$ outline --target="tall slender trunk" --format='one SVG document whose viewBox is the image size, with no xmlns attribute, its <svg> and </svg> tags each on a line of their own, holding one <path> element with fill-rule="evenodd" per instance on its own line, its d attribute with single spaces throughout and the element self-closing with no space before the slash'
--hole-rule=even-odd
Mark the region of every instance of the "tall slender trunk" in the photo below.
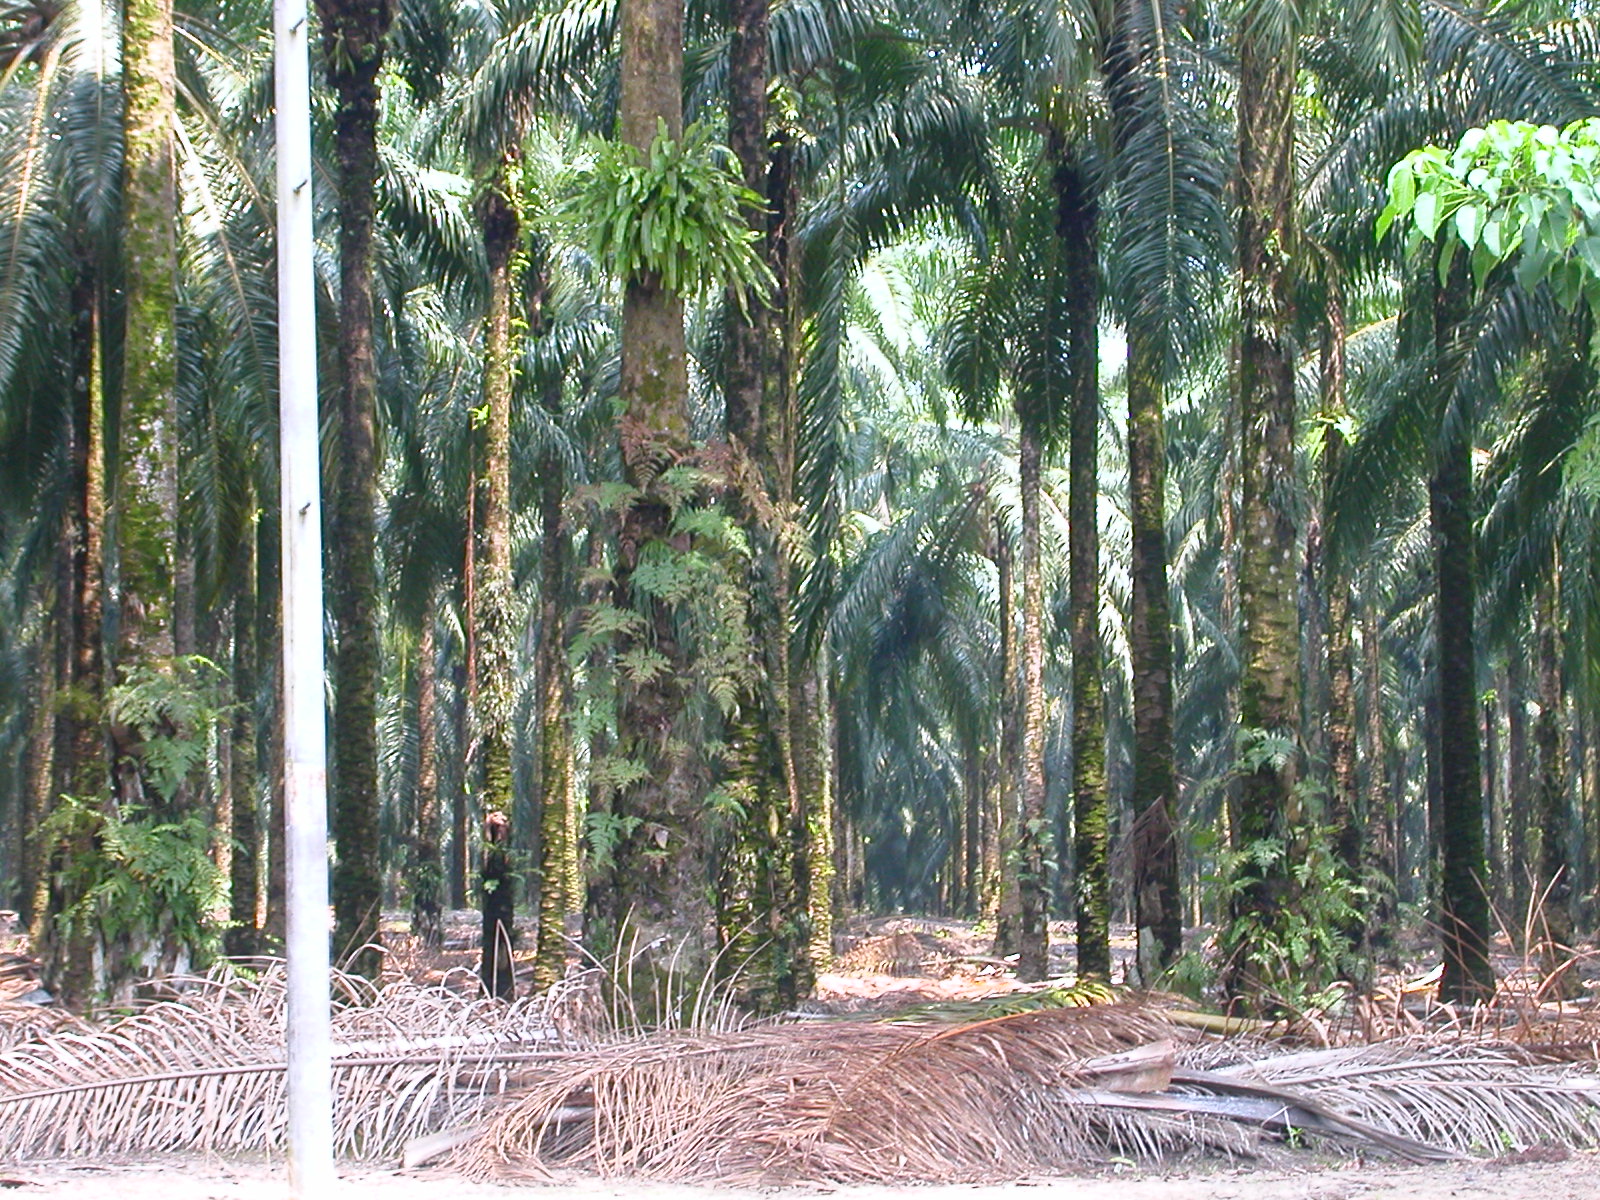
<svg viewBox="0 0 1600 1200">
<path fill-rule="evenodd" d="M 832 959 L 835 864 L 834 821 L 837 717 L 829 698 L 831 643 L 824 630 L 809 650 L 795 634 L 795 567 L 788 550 L 773 547 L 773 609 L 780 636 L 774 639 L 778 677 L 785 682 L 787 694 L 781 734 L 787 741 L 791 809 L 789 823 L 795 885 L 791 905 L 791 922 L 804 931 L 805 945 L 796 949 L 792 986 L 800 996 L 812 991 L 818 966 Z M 774 133 L 766 178 L 767 195 L 766 256 L 776 284 L 771 304 L 762 439 L 775 503 L 780 512 L 796 512 L 797 432 L 800 423 L 796 351 L 801 339 L 800 289 L 796 286 L 792 236 L 800 201 L 794 136 L 785 129 Z"/>
<path fill-rule="evenodd" d="M 746 577 L 746 619 L 755 644 L 750 677 L 742 692 L 732 742 L 740 770 L 727 781 L 748 797 L 745 815 L 733 829 L 719 888 L 719 967 L 742 973 L 742 990 L 757 1006 L 789 1007 L 809 980 L 809 884 L 805 811 L 796 775 L 789 646 L 790 626 L 788 565 L 771 514 L 784 511 L 786 386 L 783 338 L 787 331 L 784 293 L 743 308 L 731 291 L 724 304 L 723 368 L 727 434 L 737 463 L 748 464 L 745 486 L 731 480 L 727 498 L 746 530 L 752 552 Z M 773 161 L 768 149 L 767 110 L 769 0 L 735 0 L 729 11 L 728 139 L 747 188 L 757 196 L 768 196 Z M 780 241 L 767 212 L 758 207 L 745 210 L 745 222 L 777 274 L 785 269 L 786 241 Z M 780 193 L 771 217 L 785 218 L 788 197 Z M 750 503 L 749 488 L 760 488 L 765 503 Z"/>
<path fill-rule="evenodd" d="M 1397 876 L 1394 798 L 1385 780 L 1386 746 L 1384 732 L 1381 640 L 1379 618 L 1375 596 L 1370 594 L 1363 605 L 1362 638 L 1363 673 L 1362 682 L 1365 702 L 1363 751 L 1367 768 L 1366 793 L 1367 814 L 1362 861 L 1363 876 L 1371 890 L 1371 900 L 1367 908 L 1364 935 L 1365 948 L 1370 956 L 1387 955 L 1395 941 L 1396 882 Z M 1377 590 L 1369 581 L 1369 594 Z"/>
<path fill-rule="evenodd" d="M 539 898 L 537 941 L 532 984 L 535 991 L 545 990 L 564 977 L 567 962 L 566 917 L 575 899 L 569 892 L 569 864 L 576 851 L 569 814 L 572 794 L 572 751 L 567 719 L 566 624 L 566 567 L 571 551 L 561 511 L 567 482 L 559 456 L 551 452 L 540 462 L 540 495 L 538 515 L 540 532 L 539 616 L 535 667 L 540 727 L 539 811 L 540 819 Z M 531 296 L 529 336 L 536 339 L 548 335 L 548 270 L 543 256 L 536 255 L 528 290 Z M 542 389 L 541 404 L 552 423 L 560 417 L 562 393 L 559 377 Z"/>
<path fill-rule="evenodd" d="M 1130 521 L 1132 528 L 1132 600 L 1129 629 L 1134 733 L 1133 764 L 1133 886 L 1139 977 L 1147 986 L 1182 953 L 1182 922 L 1176 816 L 1176 778 L 1173 742 L 1173 688 L 1165 522 L 1166 453 L 1162 409 L 1162 370 L 1157 352 L 1146 337 L 1130 331 L 1127 379 Z"/>
<path fill-rule="evenodd" d="M 1434 298 L 1437 411 L 1440 433 L 1429 493 L 1436 576 L 1436 666 L 1439 753 L 1441 890 L 1440 923 L 1444 965 L 1439 994 L 1444 1001 L 1470 1003 L 1492 995 L 1494 974 L 1488 948 L 1490 919 L 1483 838 L 1474 621 L 1476 594 L 1472 413 L 1450 407 L 1470 404 L 1470 398 L 1453 396 L 1456 367 L 1463 352 L 1460 328 L 1468 289 L 1462 260 L 1446 285 L 1439 286 Z"/>
<path fill-rule="evenodd" d="M 176 88 L 171 0 L 127 0 L 123 26 L 123 353 L 119 441 L 110 459 L 117 465 L 109 491 L 109 527 L 115 531 L 117 651 L 115 656 L 116 680 L 125 683 L 136 669 L 152 669 L 183 683 L 172 656 L 185 647 L 175 642 L 179 551 L 178 491 L 177 192 L 174 139 Z M 136 976 L 168 974 L 186 966 L 195 947 L 183 943 L 159 917 L 154 928 L 125 928 L 108 937 L 99 929 L 93 990 L 102 996 L 125 995 Z M 114 793 L 105 809 L 106 817 L 129 816 L 141 810 L 164 822 L 182 816 L 193 801 L 185 779 L 175 788 L 159 786 L 144 753 L 144 739 L 134 725 L 113 719 L 110 724 Z"/>
<path fill-rule="evenodd" d="M 1574 697 L 1578 732 L 1581 736 L 1582 748 L 1578 797 L 1580 829 L 1583 835 L 1583 851 L 1581 860 L 1587 865 L 1586 875 L 1576 882 L 1581 895 L 1590 895 L 1595 889 L 1595 848 L 1600 845 L 1600 746 L 1597 741 L 1592 702 L 1584 696 Z M 1591 909 L 1588 915 L 1592 929 L 1593 913 Z"/>
<path fill-rule="evenodd" d="M 416 653 L 416 714 L 418 745 L 415 818 L 412 864 L 412 931 L 424 947 L 439 948 L 443 941 L 442 914 L 443 887 L 442 840 L 438 763 L 438 687 L 434 600 L 431 594 L 423 612 Z"/>
<path fill-rule="evenodd" d="M 1528 912 L 1532 863 L 1528 855 L 1531 840 L 1530 815 L 1534 801 L 1528 785 L 1533 776 L 1529 751 L 1527 711 L 1527 659 L 1518 649 L 1507 655 L 1506 680 L 1507 771 L 1508 853 L 1505 868 L 1510 878 L 1510 922 L 1519 930 Z"/>
<path fill-rule="evenodd" d="M 476 636 L 476 743 L 481 766 L 483 834 L 480 892 L 482 927 L 480 979 L 491 995 L 508 1000 L 515 996 L 515 970 L 513 961 L 515 888 L 510 869 L 513 813 L 511 748 L 514 693 L 514 589 L 510 553 L 510 419 L 512 396 L 511 308 L 516 282 L 513 261 L 520 233 L 519 217 L 508 189 L 514 185 L 510 159 L 503 160 L 480 201 L 478 209 L 489 272 L 489 303 L 484 335 L 484 378 L 483 471 L 480 479 L 482 535 L 473 620 Z"/>
<path fill-rule="evenodd" d="M 339 217 L 338 448 L 333 492 L 331 561 L 339 563 L 328 582 L 335 631 L 332 824 L 337 851 L 330 888 L 336 924 L 333 945 L 354 970 L 374 978 L 382 962 L 377 947 L 381 886 L 376 711 L 380 664 L 375 543 L 378 460 L 372 250 L 378 164 L 377 137 L 385 39 L 393 13 L 387 0 L 316 0 L 323 33 L 325 69 L 335 95 L 334 138 Z"/>
<path fill-rule="evenodd" d="M 224 939 L 229 956 L 248 957 L 261 953 L 258 919 L 261 857 L 260 778 L 257 756 L 257 699 L 258 682 L 255 538 L 242 539 L 235 560 L 239 588 L 233 605 L 233 653 L 232 676 L 234 703 L 231 728 L 231 817 L 229 833 L 233 849 L 230 864 L 230 927 Z"/>
<path fill-rule="evenodd" d="M 1043 448 L 1041 430 L 1024 420 L 1020 440 L 1020 473 L 1022 510 L 1021 735 L 1016 873 L 1019 898 L 1018 943 L 1018 978 L 1037 981 L 1048 976 L 1048 880 L 1044 866 L 1046 829 L 1044 761 L 1045 709 L 1043 674 L 1043 635 L 1044 605 L 1041 556 L 1040 499 Z"/>
<path fill-rule="evenodd" d="M 176 89 L 171 0 L 127 0 L 123 26 L 124 148 L 124 325 L 120 433 L 111 501 L 117 536 L 121 660 L 172 656 L 177 505 L 176 182 L 173 139 Z M 145 789 L 126 774 L 138 764 L 130 730 L 119 735 L 123 796 L 135 798 Z"/>
<path fill-rule="evenodd" d="M 769 160 L 767 112 L 769 0 L 730 0 L 728 13 L 730 25 L 728 76 L 728 146 L 738 164 L 744 186 L 757 196 L 766 196 Z M 723 359 L 726 430 L 731 441 L 758 458 L 772 431 L 763 429 L 769 339 L 772 331 L 774 310 L 764 304 L 750 305 L 747 313 L 732 293 L 726 296 Z M 767 213 L 756 207 L 743 213 L 749 230 L 758 238 L 768 235 Z"/>
<path fill-rule="evenodd" d="M 262 783 L 266 794 L 267 879 L 262 937 L 265 949 L 281 948 L 284 944 L 286 911 L 285 771 L 284 752 L 284 679 L 281 646 L 281 526 L 277 514 L 269 508 L 257 523 L 257 584 L 255 621 L 259 661 L 272 664 L 272 679 L 267 717 L 257 732 L 257 758 L 264 766 Z"/>
<path fill-rule="evenodd" d="M 1019 802 L 1021 743 L 1016 663 L 1017 658 L 1014 607 L 1013 556 L 1009 538 L 997 518 L 994 523 L 993 557 L 996 564 L 1000 627 L 999 744 L 995 784 L 992 792 L 993 822 L 997 840 L 994 956 L 1003 957 L 1020 952 L 1021 899 L 1018 865 L 1020 853 L 1020 813 Z"/>
<path fill-rule="evenodd" d="M 1500 707 L 1496 694 L 1486 694 L 1481 706 L 1480 726 L 1484 750 L 1482 787 L 1486 810 L 1486 856 L 1492 913 L 1497 926 L 1503 914 L 1508 914 L 1508 884 L 1505 848 L 1505 812 L 1503 800 L 1505 788 L 1501 739 Z"/>
<path fill-rule="evenodd" d="M 1276 36 L 1248 16 L 1240 39 L 1239 91 L 1241 338 L 1238 363 L 1242 491 L 1240 581 L 1242 612 L 1240 726 L 1248 737 L 1288 739 L 1293 749 L 1268 752 L 1264 741 L 1251 761 L 1243 763 L 1233 834 L 1241 860 L 1232 916 L 1271 929 L 1280 913 L 1295 902 L 1293 859 L 1304 852 L 1295 786 L 1299 771 L 1300 682 L 1295 557 L 1296 533 L 1291 505 L 1295 484 L 1295 395 L 1291 326 L 1293 317 L 1295 33 Z M 1230 988 L 1248 995 L 1258 993 L 1265 982 L 1241 961 L 1231 973 Z M 1280 844 L 1287 851 L 1271 858 L 1250 851 L 1266 843 Z"/>
<path fill-rule="evenodd" d="M 35 952 L 42 963 L 44 987 L 70 1005 L 93 997 L 94 981 L 92 972 L 93 942 L 87 937 L 67 938 L 56 919 L 81 898 L 70 886 L 68 871 L 78 856 L 92 849 L 83 837 L 63 837 L 44 848 L 41 861 L 25 855 L 28 871 L 24 878 L 23 915 L 29 922 Z M 35 701 L 24 756 L 24 834 L 36 841 L 42 824 L 54 810 L 62 792 L 57 765 L 60 725 L 54 712 L 63 680 L 59 656 L 60 644 L 66 641 L 68 595 L 55 583 L 51 617 L 45 621 L 32 651 L 27 693 Z M 56 554 L 64 560 L 67 547 L 64 539 Z"/>
<path fill-rule="evenodd" d="M 62 793 L 85 799 L 109 797 L 112 774 L 105 710 L 104 598 L 107 521 L 104 371 L 101 350 L 101 286 L 92 253 L 80 246 L 73 298 L 74 388 L 69 433 L 73 491 L 63 530 L 66 572 L 59 582 L 58 652 L 71 656 L 57 667 L 50 679 L 71 685 L 66 704 L 45 693 L 38 697 L 42 715 L 55 712 L 54 761 L 39 764 L 49 785 L 49 796 L 30 791 L 22 825 L 25 847 L 38 824 Z M 35 917 L 36 896 L 46 895 L 37 953 L 45 965 L 45 982 L 67 1003 L 87 999 L 92 991 L 92 942 L 85 931 L 71 937 L 54 927 L 55 916 L 80 898 L 64 893 L 50 867 L 51 885 L 43 892 L 32 865 L 40 855 L 24 852 L 23 901 L 25 919 Z M 66 857 L 92 852 L 92 846 L 67 844 L 56 849 Z"/>
<path fill-rule="evenodd" d="M 688 451 L 687 370 L 682 299 L 665 288 L 660 277 L 646 271 L 625 281 L 620 382 L 622 451 L 627 480 L 638 493 L 622 519 L 616 571 L 616 603 L 645 617 L 642 631 L 621 639 L 620 655 L 648 648 L 665 660 L 667 669 L 623 683 L 620 692 L 617 753 L 645 768 L 645 775 L 613 796 L 618 832 L 613 885 L 599 933 L 602 945 L 618 937 L 623 920 L 631 919 L 647 937 L 670 922 L 686 939 L 681 967 L 695 973 L 705 966 L 715 920 L 708 899 L 710 846 L 692 756 L 681 751 L 679 723 L 686 703 L 685 650 L 679 640 L 674 606 L 634 587 L 635 569 L 652 555 L 674 556 L 688 549 L 688 539 L 671 531 L 670 506 L 656 485 L 661 472 Z M 683 0 L 623 0 L 620 19 L 620 138 L 645 154 L 662 126 L 673 140 L 683 137 L 682 89 Z"/>
<path fill-rule="evenodd" d="M 1571 857 L 1568 850 L 1569 823 L 1566 754 L 1562 729 L 1564 704 L 1559 627 L 1559 563 L 1553 554 L 1545 566 L 1546 578 L 1535 599 L 1536 647 L 1539 687 L 1539 714 L 1533 731 L 1538 763 L 1539 870 L 1536 890 L 1542 901 L 1542 929 L 1535 931 L 1542 941 L 1541 967 L 1546 977 L 1542 987 L 1547 998 L 1566 1000 L 1579 996 L 1583 990 L 1571 959 L 1575 940 L 1571 911 L 1573 888 Z"/>
<path fill-rule="evenodd" d="M 1110 980 L 1109 845 L 1110 804 L 1106 765 L 1106 738 L 1100 629 L 1098 498 L 1100 394 L 1099 383 L 1099 345 L 1098 198 L 1082 162 L 1076 157 L 1061 161 L 1055 175 L 1058 200 L 1057 231 L 1062 240 L 1069 291 L 1067 315 L 1070 395 L 1069 474 L 1069 575 L 1073 716 L 1073 812 L 1075 876 L 1074 899 L 1078 977 Z"/>
<path fill-rule="evenodd" d="M 796 836 L 804 841 L 804 853 L 797 854 L 796 875 L 806 882 L 810 950 L 799 967 L 808 972 L 831 960 L 838 876 L 835 808 L 837 755 L 834 746 L 835 717 L 829 700 L 828 641 L 825 636 L 816 657 L 792 676 L 791 698 L 796 782 L 801 798 L 804 827 Z M 797 976 L 797 988 L 803 992 L 810 990 L 810 981 Z"/>
<path fill-rule="evenodd" d="M 1359 886 L 1362 878 L 1364 829 L 1357 765 L 1356 722 L 1351 585 L 1348 571 L 1337 554 L 1325 550 L 1323 564 L 1327 617 L 1327 651 L 1328 700 L 1325 728 L 1330 772 L 1330 797 L 1326 822 L 1333 830 L 1335 854 L 1348 881 Z M 1332 513 L 1334 487 L 1345 451 L 1345 314 L 1341 290 L 1336 281 L 1330 287 L 1322 333 L 1321 361 L 1323 414 L 1325 434 L 1321 464 L 1324 513 Z M 1360 929 L 1348 930 L 1354 940 L 1359 938 Z"/>
<path fill-rule="evenodd" d="M 981 915 L 983 855 L 982 825 L 984 754 L 981 745 L 974 743 L 966 748 L 963 777 L 963 830 L 962 845 L 963 855 L 962 878 L 964 887 L 960 897 L 961 915 L 975 919 Z"/>
</svg>

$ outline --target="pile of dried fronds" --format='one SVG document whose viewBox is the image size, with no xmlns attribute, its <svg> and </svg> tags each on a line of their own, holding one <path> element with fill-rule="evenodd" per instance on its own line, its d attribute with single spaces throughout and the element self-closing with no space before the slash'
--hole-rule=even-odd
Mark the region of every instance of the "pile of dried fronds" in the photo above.
<svg viewBox="0 0 1600 1200">
<path fill-rule="evenodd" d="M 1287 1054 L 1270 1043 L 1207 1042 L 1166 1022 L 1159 1012 L 1129 1004 L 1025 1013 L 946 1029 L 856 1023 L 638 1039 L 572 1058 L 529 1090 L 456 1151 L 455 1164 L 474 1174 L 547 1174 L 558 1168 L 686 1181 L 755 1183 L 801 1180 L 974 1180 L 1074 1168 L 1115 1156 L 1150 1161 L 1199 1150 L 1247 1157 L 1287 1136 L 1424 1160 L 1519 1147 L 1554 1138 L 1576 1146 L 1600 1143 L 1600 1080 L 1526 1062 L 1497 1049 L 1404 1044 Z"/>
<path fill-rule="evenodd" d="M 1457 1037 L 1302 1050 L 1265 1038 L 1215 1038 L 1147 1000 L 1020 1012 L 957 1024 L 850 1021 L 618 1034 L 597 991 L 576 982 L 550 997 L 509 1006 L 404 982 L 375 992 L 361 980 L 343 978 L 335 1022 L 336 1138 L 342 1154 L 426 1161 L 446 1154 L 471 1174 L 547 1175 L 559 1169 L 708 1182 L 991 1179 L 1076 1168 L 1113 1157 L 1150 1161 L 1188 1153 L 1256 1154 L 1289 1140 L 1424 1160 L 1462 1153 L 1501 1153 L 1552 1140 L 1575 1146 L 1600 1144 L 1600 1078 L 1565 1064 L 1537 1063 L 1527 1049 Z M 282 1141 L 284 1002 L 281 974 L 271 966 L 258 975 L 187 980 L 166 999 L 100 1030 L 74 1021 L 0 1050 L 0 1154 L 15 1158 L 191 1150 L 238 1152 L 277 1149 Z"/>
<path fill-rule="evenodd" d="M 0 1154 L 12 1158 L 158 1152 L 170 1150 L 261 1151 L 282 1146 L 284 1114 L 285 994 L 280 966 L 271 963 L 252 978 L 227 969 L 207 977 L 175 981 L 173 996 L 98 1030 L 78 1022 L 34 1034 L 0 1051 Z M 403 982 L 377 991 L 360 978 L 336 977 L 342 1000 L 333 1017 L 336 1145 L 343 1155 L 389 1156 L 408 1140 L 445 1126 L 481 1120 L 487 1100 L 539 1077 L 538 1066 L 571 1051 L 571 1040 L 563 1037 L 560 994 L 509 1006 Z"/>
</svg>

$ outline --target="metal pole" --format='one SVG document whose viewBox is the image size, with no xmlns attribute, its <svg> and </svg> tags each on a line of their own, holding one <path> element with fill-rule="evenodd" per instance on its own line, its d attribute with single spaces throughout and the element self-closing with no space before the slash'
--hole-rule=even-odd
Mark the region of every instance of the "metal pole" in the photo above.
<svg viewBox="0 0 1600 1200">
<path fill-rule="evenodd" d="M 277 184 L 280 456 L 282 545 L 286 871 L 287 1041 L 287 1136 L 290 1193 L 311 1200 L 328 1194 L 333 1180 L 330 997 L 321 520 L 310 131 L 309 30 L 305 0 L 274 0 Z"/>
</svg>

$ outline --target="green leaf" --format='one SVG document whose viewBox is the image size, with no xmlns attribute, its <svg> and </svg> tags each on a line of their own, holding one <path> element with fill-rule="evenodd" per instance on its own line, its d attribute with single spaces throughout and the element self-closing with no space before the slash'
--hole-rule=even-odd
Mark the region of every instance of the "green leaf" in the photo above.
<svg viewBox="0 0 1600 1200">
<path fill-rule="evenodd" d="M 1417 196 L 1413 213 L 1417 228 L 1425 239 L 1431 241 L 1435 238 L 1441 219 L 1441 203 L 1438 195 L 1430 190 Z"/>
</svg>

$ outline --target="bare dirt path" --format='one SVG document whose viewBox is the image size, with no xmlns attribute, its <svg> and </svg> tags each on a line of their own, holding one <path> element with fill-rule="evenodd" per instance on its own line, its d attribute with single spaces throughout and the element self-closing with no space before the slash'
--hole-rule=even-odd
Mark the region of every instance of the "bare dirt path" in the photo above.
<svg viewBox="0 0 1600 1200">
<path fill-rule="evenodd" d="M 834 1200 L 1407 1200 L 1600 1200 L 1600 1155 L 1576 1153 L 1559 1162 L 1471 1162 L 1422 1167 L 1375 1165 L 1297 1169 L 1224 1168 L 1158 1176 L 1126 1174 L 1026 1180 L 1007 1184 L 912 1187 L 804 1187 L 763 1192 L 587 1178 L 566 1179 L 556 1183 L 473 1183 L 443 1174 L 356 1169 L 345 1172 L 329 1200 L 504 1200 L 520 1194 L 534 1200 L 754 1200 L 758 1197 L 830 1197 Z M 0 1167 L 0 1191 L 23 1200 L 33 1197 L 69 1197 L 75 1200 L 280 1200 L 288 1194 L 281 1167 L 192 1159 L 136 1164 L 47 1164 Z"/>
</svg>

